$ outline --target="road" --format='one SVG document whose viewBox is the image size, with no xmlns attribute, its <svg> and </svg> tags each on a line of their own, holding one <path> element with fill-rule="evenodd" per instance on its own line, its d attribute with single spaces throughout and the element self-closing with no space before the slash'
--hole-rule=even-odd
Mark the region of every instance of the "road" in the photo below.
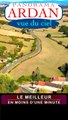
<svg viewBox="0 0 68 120">
<path fill-rule="evenodd" d="M 21 87 L 24 93 L 32 93 L 30 91 L 23 87 Z"/>
<path fill-rule="evenodd" d="M 33 38 L 37 38 L 37 45 L 35 51 L 34 51 L 31 53 L 30 53 L 27 55 L 20 58 L 16 61 L 12 62 L 14 63 L 9 63 L 9 65 L 5 67 L 2 71 L 3 74 L 8 72 L 18 64 L 19 64 L 24 61 L 28 59 L 33 57 L 39 53 L 40 53 L 41 49 L 41 40 L 35 35 L 34 34 L 31 29 L 30 32 Z"/>
</svg>

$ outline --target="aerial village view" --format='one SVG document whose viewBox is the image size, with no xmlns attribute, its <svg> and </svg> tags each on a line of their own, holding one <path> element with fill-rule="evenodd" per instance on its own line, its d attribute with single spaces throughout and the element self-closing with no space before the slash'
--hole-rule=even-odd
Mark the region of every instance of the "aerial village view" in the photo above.
<svg viewBox="0 0 68 120">
<path fill-rule="evenodd" d="M 66 5 L 62 6 L 63 8 L 63 16 L 61 20 L 59 20 L 59 25 L 55 27 L 51 28 L 34 29 L 20 28 L 13 27 L 9 25 L 8 24 L 8 20 L 5 19 L 4 14 L 4 8 L 6 7 L 7 3 L 6 1 L 6 4 L 2 2 L 2 5 L 0 2 L 0 93 L 68 93 L 68 6 Z"/>
</svg>

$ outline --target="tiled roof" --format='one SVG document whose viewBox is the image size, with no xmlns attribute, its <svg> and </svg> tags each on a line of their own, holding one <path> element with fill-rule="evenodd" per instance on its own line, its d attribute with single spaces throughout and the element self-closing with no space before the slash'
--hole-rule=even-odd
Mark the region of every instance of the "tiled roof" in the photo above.
<svg viewBox="0 0 68 120">
<path fill-rule="evenodd" d="M 53 80 L 58 81 L 65 81 L 67 79 L 64 77 L 53 77 Z"/>
<path fill-rule="evenodd" d="M 38 85 L 44 86 L 45 84 L 45 82 L 44 81 L 40 81 L 39 80 Z"/>
</svg>

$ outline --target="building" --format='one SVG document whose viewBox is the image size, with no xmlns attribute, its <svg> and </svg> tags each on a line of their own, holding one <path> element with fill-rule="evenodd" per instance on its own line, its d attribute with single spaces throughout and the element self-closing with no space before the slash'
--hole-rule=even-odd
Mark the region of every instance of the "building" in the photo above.
<svg viewBox="0 0 68 120">
<path fill-rule="evenodd" d="M 45 82 L 44 81 L 40 81 L 39 80 L 38 85 L 45 86 Z"/>
<path fill-rule="evenodd" d="M 53 76 L 52 81 L 66 81 L 66 78 L 64 77 L 54 77 Z"/>
</svg>

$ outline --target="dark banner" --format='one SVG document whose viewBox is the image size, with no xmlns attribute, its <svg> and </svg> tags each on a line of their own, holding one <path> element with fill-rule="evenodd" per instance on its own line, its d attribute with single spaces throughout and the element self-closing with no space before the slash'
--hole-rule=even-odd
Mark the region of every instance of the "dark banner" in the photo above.
<svg viewBox="0 0 68 120">
<path fill-rule="evenodd" d="M 65 95 L 53 95 L 39 94 L 13 94 L 9 95 L 1 95 L 1 104 L 4 105 L 11 105 L 16 104 L 14 105 L 20 104 L 18 105 L 23 104 L 29 105 L 27 104 L 32 105 L 32 104 L 39 105 L 37 104 L 42 105 L 44 104 L 45 106 L 46 104 L 51 105 L 49 104 L 54 105 L 66 105 L 67 103 L 67 96 Z"/>
</svg>

